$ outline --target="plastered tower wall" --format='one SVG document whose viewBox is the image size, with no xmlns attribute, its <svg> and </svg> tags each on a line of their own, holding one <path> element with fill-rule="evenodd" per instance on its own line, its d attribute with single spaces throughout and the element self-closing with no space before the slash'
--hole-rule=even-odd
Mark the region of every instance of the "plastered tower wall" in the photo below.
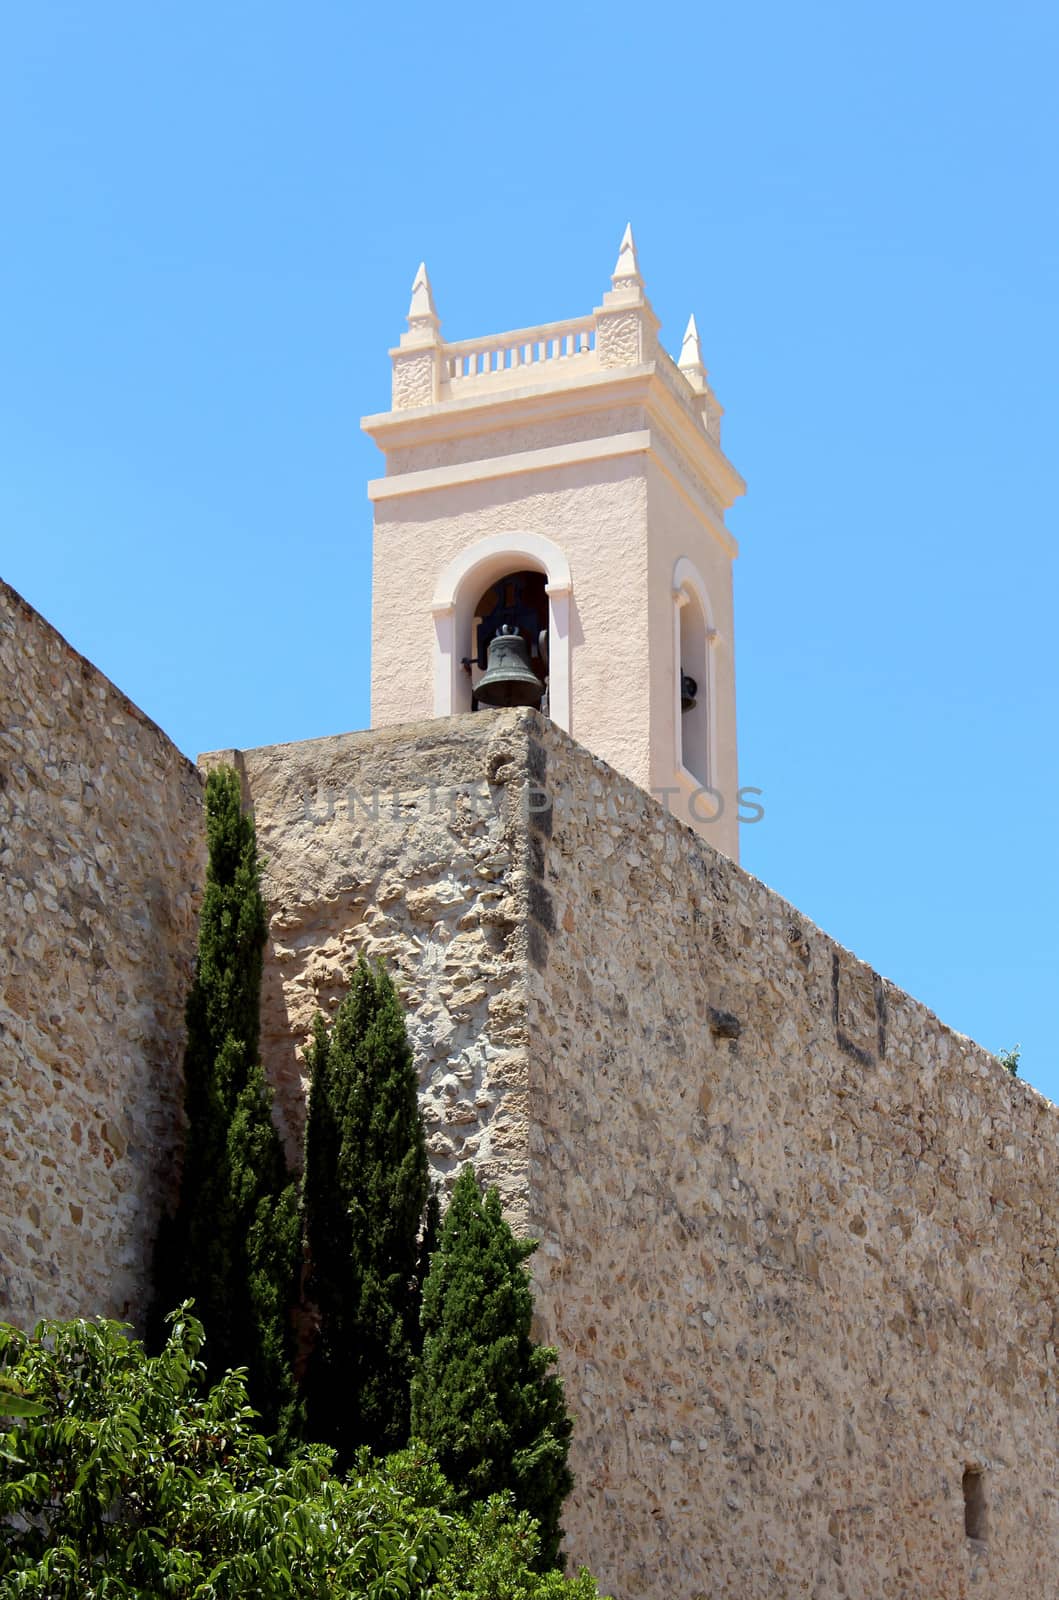
<svg viewBox="0 0 1059 1600">
<path fill-rule="evenodd" d="M 96 1314 L 138 1318 L 146 1305 L 148 1256 L 163 1196 L 168 1197 L 178 1145 L 183 1006 L 195 948 L 197 903 L 203 869 L 201 782 L 197 771 L 155 725 L 9 587 L 0 583 L 0 902 L 5 941 L 0 967 L 0 1127 L 0 1317 L 31 1327 L 38 1317 Z"/>
<path fill-rule="evenodd" d="M 268 1066 L 297 1125 L 301 1092 L 296 1055 L 317 1004 L 330 1009 L 358 947 L 387 956 L 409 1006 L 433 1163 L 447 1177 L 468 1157 L 502 1187 L 512 1220 L 542 1239 L 535 1261 L 540 1335 L 558 1345 L 576 1425 L 572 1460 L 577 1482 L 565 1515 L 569 1549 L 616 1595 L 720 1600 L 889 1595 L 961 1600 L 980 1592 L 1010 1600 L 1051 1591 L 1059 1542 L 1055 1336 L 1059 1111 L 855 957 L 534 712 L 464 717 L 244 754 L 241 761 L 267 859 L 272 934 L 266 967 Z M 967 1538 L 962 1481 L 968 1467 L 984 1471 L 985 1539 Z"/>
<path fill-rule="evenodd" d="M 733 860 L 739 859 L 736 813 L 739 780 L 735 707 L 735 625 L 731 565 L 736 546 L 719 523 L 708 541 L 701 538 L 701 510 L 682 490 L 682 479 L 693 472 L 685 457 L 673 455 L 676 447 L 660 438 L 657 445 L 658 459 L 649 460 L 646 487 L 651 536 L 648 547 L 648 627 L 651 668 L 649 673 L 650 723 L 656 734 L 651 746 L 650 789 L 658 799 L 665 797 L 670 810 Z M 676 565 L 688 550 L 694 550 L 710 604 L 707 676 L 701 679 L 698 692 L 707 700 L 711 775 L 723 807 L 715 821 L 703 823 L 716 809 L 717 799 L 697 796 L 698 780 L 681 767 L 675 771 L 670 753 L 677 745 L 677 726 L 681 719 L 670 668 L 674 653 L 672 576 Z"/>
<path fill-rule="evenodd" d="M 569 618 L 573 679 L 570 708 L 572 724 L 608 751 L 613 761 L 647 780 L 650 770 L 650 705 L 648 617 L 646 607 L 632 607 L 628 588 L 615 580 L 616 573 L 637 573 L 645 590 L 648 558 L 646 538 L 647 474 L 643 452 L 602 461 L 577 462 L 519 471 L 517 460 L 523 442 L 512 429 L 489 436 L 488 447 L 507 459 L 506 476 L 452 489 L 422 489 L 376 502 L 373 585 L 372 720 L 379 727 L 434 715 L 435 688 L 433 599 L 438 572 L 466 548 L 489 540 L 505 546 L 515 534 L 553 541 L 559 528 L 577 581 Z M 527 565 L 525 558 L 512 557 L 500 569 Z M 597 417 L 604 429 L 615 417 L 613 409 Z M 469 632 L 459 647 L 464 655 L 470 647 Z M 474 585 L 480 591 L 488 586 L 485 577 Z"/>
<path fill-rule="evenodd" d="M 416 275 L 406 333 L 393 351 L 392 409 L 363 419 L 363 426 L 384 453 L 387 472 L 367 486 L 374 505 L 372 669 L 372 722 L 377 728 L 471 709 L 476 607 L 499 579 L 530 571 L 546 580 L 548 711 L 551 720 L 647 790 L 669 791 L 683 818 L 735 859 L 738 851 L 732 564 L 738 549 L 724 514 L 746 485 L 720 449 L 720 408 L 707 380 L 694 318 L 690 320 L 677 363 L 665 352 L 641 276 L 630 229 L 625 232 L 609 291 L 590 315 L 472 340 L 444 342 L 425 267 Z M 519 627 L 533 646 L 544 612 Z"/>
</svg>

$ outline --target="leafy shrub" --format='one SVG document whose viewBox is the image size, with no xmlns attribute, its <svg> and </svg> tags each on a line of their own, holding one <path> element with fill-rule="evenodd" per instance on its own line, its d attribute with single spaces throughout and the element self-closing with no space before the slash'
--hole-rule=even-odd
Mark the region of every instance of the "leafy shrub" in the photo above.
<svg viewBox="0 0 1059 1600">
<path fill-rule="evenodd" d="M 421 1451 L 374 1464 L 364 1452 L 345 1481 L 333 1475 L 329 1451 L 310 1447 L 284 1467 L 276 1465 L 247 1400 L 243 1372 L 231 1372 L 209 1389 L 200 1358 L 204 1330 L 186 1306 L 173 1316 L 164 1350 L 153 1357 L 116 1322 L 42 1322 L 32 1336 L 0 1323 L 0 1514 L 6 1529 L 0 1552 L 0 1595 L 5 1600 L 245 1600 L 321 1600 L 342 1595 L 401 1600 L 596 1600 L 596 1587 L 586 1573 L 571 1581 L 531 1571 L 539 1538 L 534 1523 L 498 1498 L 461 1515 L 434 1461 Z"/>
<path fill-rule="evenodd" d="M 1017 1077 L 1019 1072 L 1020 1057 L 1021 1049 L 1020 1045 L 1016 1045 L 1011 1049 L 998 1052 L 997 1058 L 1000 1063 L 1012 1077 Z"/>
</svg>

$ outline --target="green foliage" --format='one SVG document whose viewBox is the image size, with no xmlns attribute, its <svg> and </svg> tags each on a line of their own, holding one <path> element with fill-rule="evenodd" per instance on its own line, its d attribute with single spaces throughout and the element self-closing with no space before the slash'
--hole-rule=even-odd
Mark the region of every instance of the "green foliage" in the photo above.
<svg viewBox="0 0 1059 1600">
<path fill-rule="evenodd" d="M 498 1500 L 461 1517 L 435 1463 L 420 1452 L 375 1465 L 363 1454 L 346 1483 L 333 1477 L 328 1451 L 310 1450 L 284 1468 L 272 1462 L 267 1440 L 257 1433 L 240 1372 L 207 1389 L 201 1356 L 202 1327 L 183 1307 L 159 1356 L 152 1357 L 116 1323 L 42 1323 L 31 1336 L 0 1323 L 0 1375 L 4 1392 L 35 1396 L 38 1414 L 0 1424 L 0 1597 L 4 1600 L 244 1600 L 328 1600 L 339 1595 L 404 1600 L 596 1600 L 596 1588 L 586 1573 L 567 1584 L 557 1575 L 531 1572 L 537 1537 L 532 1523 Z"/>
<path fill-rule="evenodd" d="M 556 1353 L 531 1341 L 532 1289 L 524 1264 L 536 1245 L 516 1239 L 503 1217 L 498 1192 L 493 1188 L 483 1199 L 472 1168 L 466 1166 L 457 1181 L 423 1293 L 423 1352 L 412 1390 L 412 1432 L 436 1452 L 444 1474 L 461 1489 L 465 1505 L 508 1490 L 518 1508 L 530 1514 L 540 1525 L 540 1551 L 533 1559 L 545 1568 L 558 1563 L 561 1505 L 573 1482 L 566 1463 L 572 1424 L 566 1412 L 561 1379 L 551 1371 Z"/>
<path fill-rule="evenodd" d="M 318 1335 L 306 1370 L 305 1389 L 308 1436 L 333 1446 L 344 1466 L 359 1445 L 383 1454 L 402 1446 L 409 1436 L 409 1391 L 418 1329 L 417 1263 L 419 1234 L 427 1192 L 427 1162 L 414 1067 L 397 992 L 382 968 L 361 958 L 330 1031 L 318 1015 L 308 1058 L 311 1075 L 302 1194 L 309 1269 L 308 1293 L 319 1314 Z"/>
<path fill-rule="evenodd" d="M 463 1517 L 458 1518 L 449 1555 L 431 1592 L 431 1600 L 597 1600 L 597 1585 L 585 1568 L 569 1580 L 553 1565 L 545 1565 L 542 1559 L 542 1544 L 539 1527 L 527 1512 L 514 1513 L 511 1495 L 495 1495 L 483 1504 L 472 1505 Z"/>
<path fill-rule="evenodd" d="M 43 1413 L 43 1405 L 5 1376 L 0 1375 L 0 1417 L 11 1416 L 37 1416 Z"/>
<path fill-rule="evenodd" d="M 428 1275 L 432 1258 L 438 1247 L 440 1238 L 441 1218 L 440 1191 L 437 1181 L 431 1181 L 429 1190 L 419 1246 L 415 1280 L 416 1288 L 416 1309 L 415 1324 L 412 1334 L 413 1349 L 417 1360 L 422 1351 L 422 1330 L 421 1315 L 422 1295 Z"/>
<path fill-rule="evenodd" d="M 300 1260 L 300 1227 L 296 1186 L 290 1182 L 259 1058 L 259 1008 L 266 915 L 260 889 L 254 823 L 242 810 L 239 778 L 233 769 L 221 767 L 208 774 L 205 798 L 208 862 L 200 922 L 196 971 L 186 1007 L 185 1100 L 187 1131 L 180 1202 L 175 1220 L 163 1229 L 156 1258 L 156 1303 L 159 1310 L 191 1296 L 208 1328 L 207 1369 L 215 1378 L 236 1364 L 247 1366 L 250 1396 L 270 1429 L 285 1433 L 291 1426 L 293 1406 L 289 1317 Z"/>
<path fill-rule="evenodd" d="M 1000 1063 L 1012 1077 L 1017 1077 L 1019 1072 L 1021 1046 L 1017 1044 L 1011 1049 L 998 1052 L 997 1058 Z"/>
</svg>

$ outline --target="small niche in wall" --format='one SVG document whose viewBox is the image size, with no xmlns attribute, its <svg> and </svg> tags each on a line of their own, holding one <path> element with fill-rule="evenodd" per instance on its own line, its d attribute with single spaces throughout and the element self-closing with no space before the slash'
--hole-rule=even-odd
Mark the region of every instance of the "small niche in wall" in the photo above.
<svg viewBox="0 0 1059 1600">
<path fill-rule="evenodd" d="M 968 1539 L 984 1542 L 988 1536 L 986 1486 L 986 1475 L 983 1467 L 969 1466 L 964 1469 L 962 1480 L 965 1534 Z"/>
</svg>

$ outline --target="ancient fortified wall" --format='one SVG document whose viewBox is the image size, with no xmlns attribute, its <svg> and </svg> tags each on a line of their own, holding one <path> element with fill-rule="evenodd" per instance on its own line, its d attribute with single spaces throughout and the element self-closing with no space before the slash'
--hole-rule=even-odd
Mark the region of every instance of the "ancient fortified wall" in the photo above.
<svg viewBox="0 0 1059 1600">
<path fill-rule="evenodd" d="M 411 1006 L 432 1158 L 443 1173 L 471 1157 L 541 1244 L 536 1260 L 540 1332 L 557 1345 L 577 1423 L 567 1545 L 616 1595 L 743 1600 L 799 1596 L 954 1600 L 978 1593 L 1015 1600 L 1053 1588 L 1059 1523 L 1056 1489 L 1056 1323 L 1059 1112 L 978 1048 L 826 938 L 794 910 L 534 712 L 513 712 L 432 722 L 238 754 L 266 862 L 272 936 L 267 959 L 266 1046 L 293 1148 L 300 1128 L 299 1050 L 316 1006 L 333 1007 L 358 947 L 387 956 Z"/>
<path fill-rule="evenodd" d="M 203 864 L 201 782 L 197 771 L 151 721 L 5 584 L 0 583 L 0 903 L 4 945 L 0 967 L 0 1317 L 27 1325 L 44 1315 L 100 1314 L 136 1317 L 144 1308 L 146 1267 L 163 1193 L 172 1182 L 178 1138 L 183 1005 L 195 945 L 197 901 Z"/>
<path fill-rule="evenodd" d="M 807 923 L 798 913 L 533 711 L 470 716 L 249 752 L 230 751 L 257 819 L 270 912 L 263 1041 L 292 1155 L 302 1124 L 301 1051 L 315 1007 L 333 1008 L 358 948 L 385 955 L 406 993 L 434 1167 L 449 1176 L 469 1157 L 502 1191 L 511 1216 L 543 1241 L 535 1259 L 540 1333 L 558 1345 L 576 1425 L 567 1545 L 621 1599 L 791 1600 L 812 1597 L 1021 1600 L 1053 1590 L 1058 1534 L 1055 1324 L 1059 1111 Z M 164 736 L 13 593 L 3 589 L 3 968 L 0 1198 L 3 1316 L 139 1313 L 157 1212 L 171 1191 L 179 1132 L 179 1056 L 201 863 L 201 779 Z"/>
</svg>

